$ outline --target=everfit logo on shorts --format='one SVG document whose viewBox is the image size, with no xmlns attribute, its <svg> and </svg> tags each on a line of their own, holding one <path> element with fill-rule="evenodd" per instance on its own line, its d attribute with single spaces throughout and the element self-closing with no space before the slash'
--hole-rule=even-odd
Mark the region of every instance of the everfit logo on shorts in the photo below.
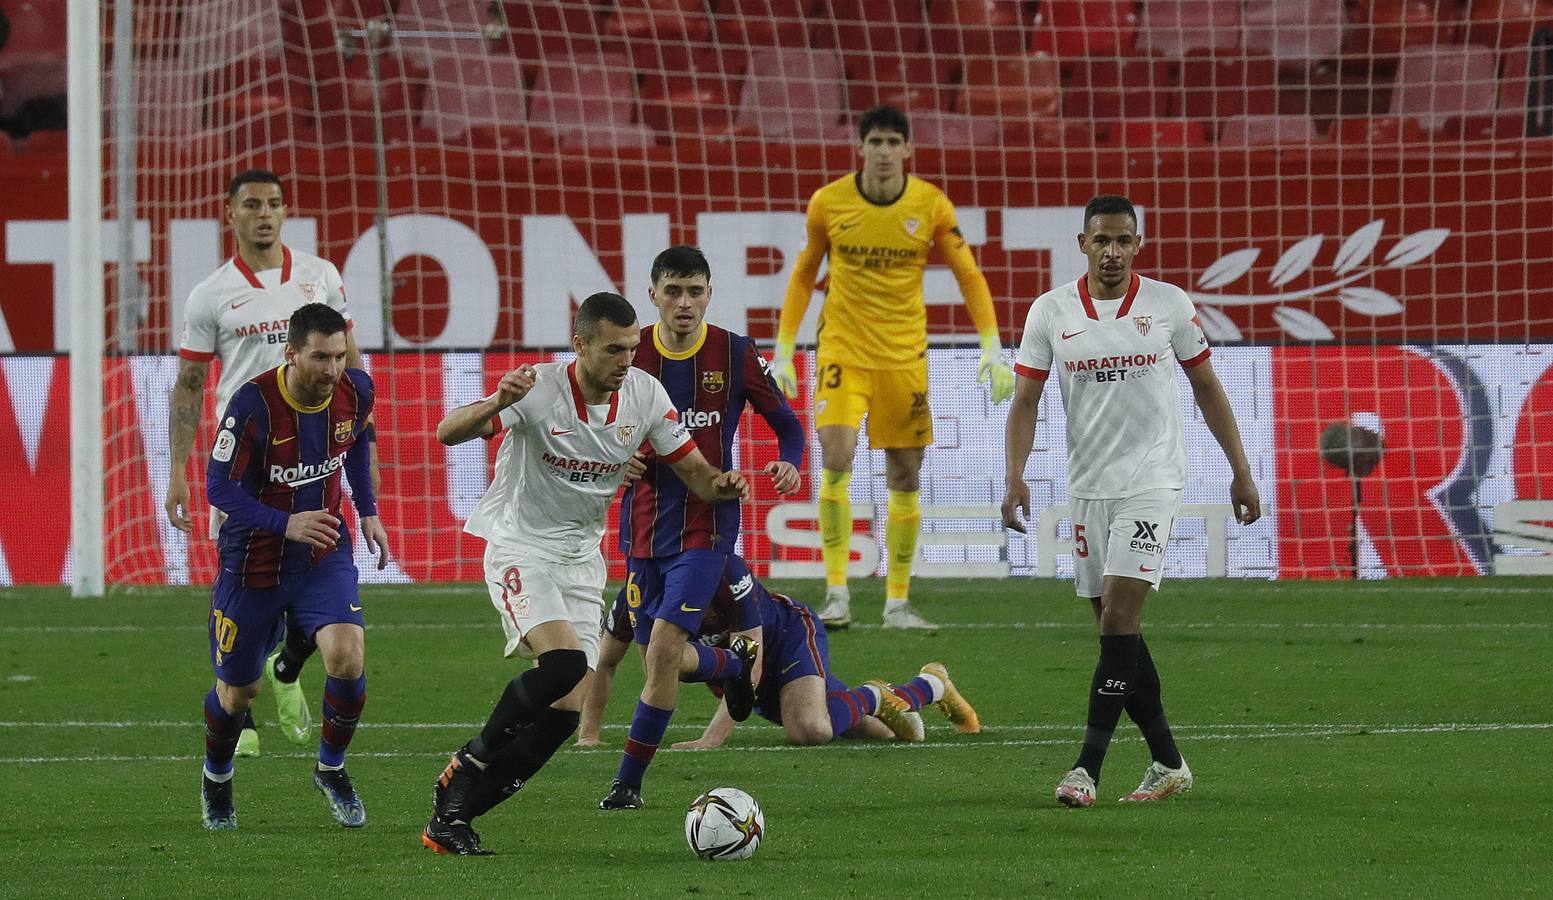
<svg viewBox="0 0 1553 900">
<path fill-rule="evenodd" d="M 1129 544 L 1129 549 L 1150 553 L 1162 553 L 1164 548 L 1157 535 L 1158 523 L 1152 523 L 1139 520 L 1134 520 L 1135 530 Z"/>
<path fill-rule="evenodd" d="M 723 419 L 721 412 L 716 410 L 710 411 L 703 411 L 691 409 L 687 409 L 679 412 L 681 424 L 685 427 L 692 429 L 717 426 L 721 424 Z"/>
<path fill-rule="evenodd" d="M 299 487 L 327 477 L 342 467 L 344 463 L 344 453 L 332 457 L 320 464 L 305 464 L 287 467 L 272 465 L 269 471 L 269 480 L 273 483 L 281 483 L 293 488 Z"/>
</svg>

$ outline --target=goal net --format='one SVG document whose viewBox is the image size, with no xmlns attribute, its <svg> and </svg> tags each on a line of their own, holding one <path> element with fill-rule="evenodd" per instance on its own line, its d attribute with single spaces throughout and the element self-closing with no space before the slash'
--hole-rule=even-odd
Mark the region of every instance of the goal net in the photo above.
<svg viewBox="0 0 1553 900">
<path fill-rule="evenodd" d="M 715 292 L 709 321 L 771 342 L 811 191 L 857 167 L 856 115 L 876 102 L 898 105 L 911 115 L 914 174 L 945 188 L 991 285 L 1004 343 L 1014 348 L 1032 298 L 1085 271 L 1075 240 L 1085 202 L 1097 193 L 1124 193 L 1139 207 L 1145 244 L 1136 268 L 1190 291 L 1233 406 L 1262 498 L 1263 520 L 1245 528 L 1227 519 L 1229 469 L 1181 380 L 1192 472 L 1166 565 L 1170 575 L 1330 578 L 1538 571 L 1553 525 L 1553 203 L 1553 33 L 1534 3 L 1415 4 L 1198 0 L 598 0 L 137 0 L 133 45 L 104 51 L 133 54 L 133 85 L 106 84 L 107 122 L 119 104 L 134 104 L 137 293 L 121 297 L 110 276 L 108 580 L 120 584 L 210 581 L 215 550 L 201 534 L 188 541 L 165 522 L 166 412 L 186 293 L 233 251 L 223 219 L 226 181 L 245 167 L 271 168 L 284 178 L 291 212 L 283 238 L 340 266 L 357 336 L 377 385 L 382 511 L 394 552 L 388 580 L 478 580 L 482 545 L 460 529 L 487 480 L 492 446 L 441 447 L 433 429 L 446 410 L 484 395 L 511 365 L 566 354 L 575 302 L 597 290 L 620 290 L 652 321 L 646 274 L 653 255 L 673 243 L 699 244 L 711 262 Z M 1000 527 L 1005 413 L 974 380 L 977 341 L 952 278 L 936 259 L 926 275 L 935 436 L 923 470 L 921 576 L 1071 575 L 1062 403 L 1048 390 L 1026 475 L 1035 503 L 1028 537 Z M 762 476 L 744 515 L 743 551 L 760 574 L 818 574 L 813 508 L 820 458 L 812 439 L 801 495 L 778 499 Z M 851 485 L 857 510 L 854 573 L 881 572 L 886 483 L 865 431 Z M 751 472 L 775 456 L 774 438 L 758 418 L 740 426 L 739 464 Z M 810 383 L 818 291 L 800 336 L 800 380 Z M 206 427 L 189 468 L 200 518 Z M 6 544 L 13 578 L 27 545 Z M 794 408 L 811 420 L 808 383 Z"/>
</svg>

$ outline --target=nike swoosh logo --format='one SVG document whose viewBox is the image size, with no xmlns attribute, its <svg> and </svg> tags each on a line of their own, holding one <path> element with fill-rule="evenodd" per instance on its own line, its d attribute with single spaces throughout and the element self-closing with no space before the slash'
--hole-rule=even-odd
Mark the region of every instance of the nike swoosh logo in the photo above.
<svg viewBox="0 0 1553 900">
<path fill-rule="evenodd" d="M 1077 336 L 1086 332 L 1084 330 L 1074 332 L 1070 333 L 1064 332 L 1061 336 L 1063 340 L 1067 340 Z"/>
<path fill-rule="evenodd" d="M 1149 567 L 1140 565 L 1140 572 L 1149 573 L 1157 570 L 1157 567 Z"/>
<path fill-rule="evenodd" d="M 781 674 L 785 674 L 797 665 L 799 661 L 795 660 L 788 664 L 781 670 Z"/>
<path fill-rule="evenodd" d="M 364 608 L 358 605 L 350 604 L 349 607 L 350 611 L 360 611 Z"/>
<path fill-rule="evenodd" d="M 844 230 L 848 229 L 852 227 L 853 223 L 838 223 L 838 230 Z"/>
<path fill-rule="evenodd" d="M 1112 692 L 1101 690 L 1097 690 L 1097 693 L 1103 696 L 1125 696 L 1125 692 Z"/>
<path fill-rule="evenodd" d="M 693 613 L 702 611 L 702 608 L 696 608 L 690 607 L 686 604 L 682 603 L 680 607 L 680 611 L 688 613 Z"/>
<path fill-rule="evenodd" d="M 235 302 L 231 305 L 231 309 L 235 310 L 245 305 L 253 300 L 253 297 L 249 297 L 239 302 Z"/>
<path fill-rule="evenodd" d="M 296 438 L 296 434 L 283 439 L 281 438 L 272 438 L 272 445 L 276 445 L 276 446 L 287 443 Z"/>
<path fill-rule="evenodd" d="M 561 436 L 573 434 L 575 430 L 564 430 L 552 428 L 550 432 L 552 436 Z"/>
</svg>

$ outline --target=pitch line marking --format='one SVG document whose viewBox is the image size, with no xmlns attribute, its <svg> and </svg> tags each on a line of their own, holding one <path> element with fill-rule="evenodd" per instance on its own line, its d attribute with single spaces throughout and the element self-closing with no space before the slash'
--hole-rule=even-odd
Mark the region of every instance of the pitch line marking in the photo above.
<svg viewBox="0 0 1553 900">
<path fill-rule="evenodd" d="M 1553 722 L 1528 723 L 1442 723 L 1430 725 L 1372 726 L 1359 729 L 1326 727 L 1258 732 L 1211 732 L 1192 735 L 1195 741 L 1219 741 L 1351 737 L 1440 733 L 1478 733 L 1508 731 L 1553 730 Z M 898 749 L 904 752 L 917 749 L 966 749 L 990 747 L 1072 746 L 1072 737 L 991 741 L 938 741 L 918 743 L 844 741 L 828 745 L 844 751 Z M 101 763 L 144 762 L 194 762 L 202 757 L 197 754 L 181 755 L 119 755 L 0 757 L 0 764 Z M 350 753 L 353 758 L 396 759 L 446 758 L 444 751 L 363 751 Z M 724 752 L 814 752 L 812 748 L 783 745 L 737 746 L 718 748 Z M 581 755 L 607 754 L 618 755 L 618 747 L 580 748 L 571 745 L 570 752 Z M 271 758 L 313 759 L 315 754 L 308 752 L 290 752 L 279 754 L 265 754 Z"/>
</svg>

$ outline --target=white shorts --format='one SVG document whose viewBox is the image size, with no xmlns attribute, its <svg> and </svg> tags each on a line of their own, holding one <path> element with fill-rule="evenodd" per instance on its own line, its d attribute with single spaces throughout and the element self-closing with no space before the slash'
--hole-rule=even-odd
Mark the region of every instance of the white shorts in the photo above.
<svg viewBox="0 0 1553 900">
<path fill-rule="evenodd" d="M 220 530 L 227 517 L 225 513 L 214 506 L 209 506 L 209 537 L 213 542 L 219 539 Z"/>
<path fill-rule="evenodd" d="M 1172 526 L 1181 501 L 1182 490 L 1163 488 L 1143 491 L 1124 498 L 1091 499 L 1073 498 L 1071 504 L 1074 540 L 1075 586 L 1079 597 L 1094 598 L 1102 596 L 1103 576 L 1121 576 L 1148 581 L 1157 591 L 1162 577 L 1162 565 Z"/>
<path fill-rule="evenodd" d="M 524 637 L 536 627 L 553 620 L 570 622 L 591 669 L 596 668 L 599 653 L 601 624 L 604 610 L 603 594 L 607 575 L 606 565 L 601 553 L 579 563 L 558 563 L 537 558 L 521 551 L 488 543 L 484 556 L 485 579 L 491 601 L 499 613 L 506 637 L 504 656 L 531 659 L 537 655 Z"/>
</svg>

